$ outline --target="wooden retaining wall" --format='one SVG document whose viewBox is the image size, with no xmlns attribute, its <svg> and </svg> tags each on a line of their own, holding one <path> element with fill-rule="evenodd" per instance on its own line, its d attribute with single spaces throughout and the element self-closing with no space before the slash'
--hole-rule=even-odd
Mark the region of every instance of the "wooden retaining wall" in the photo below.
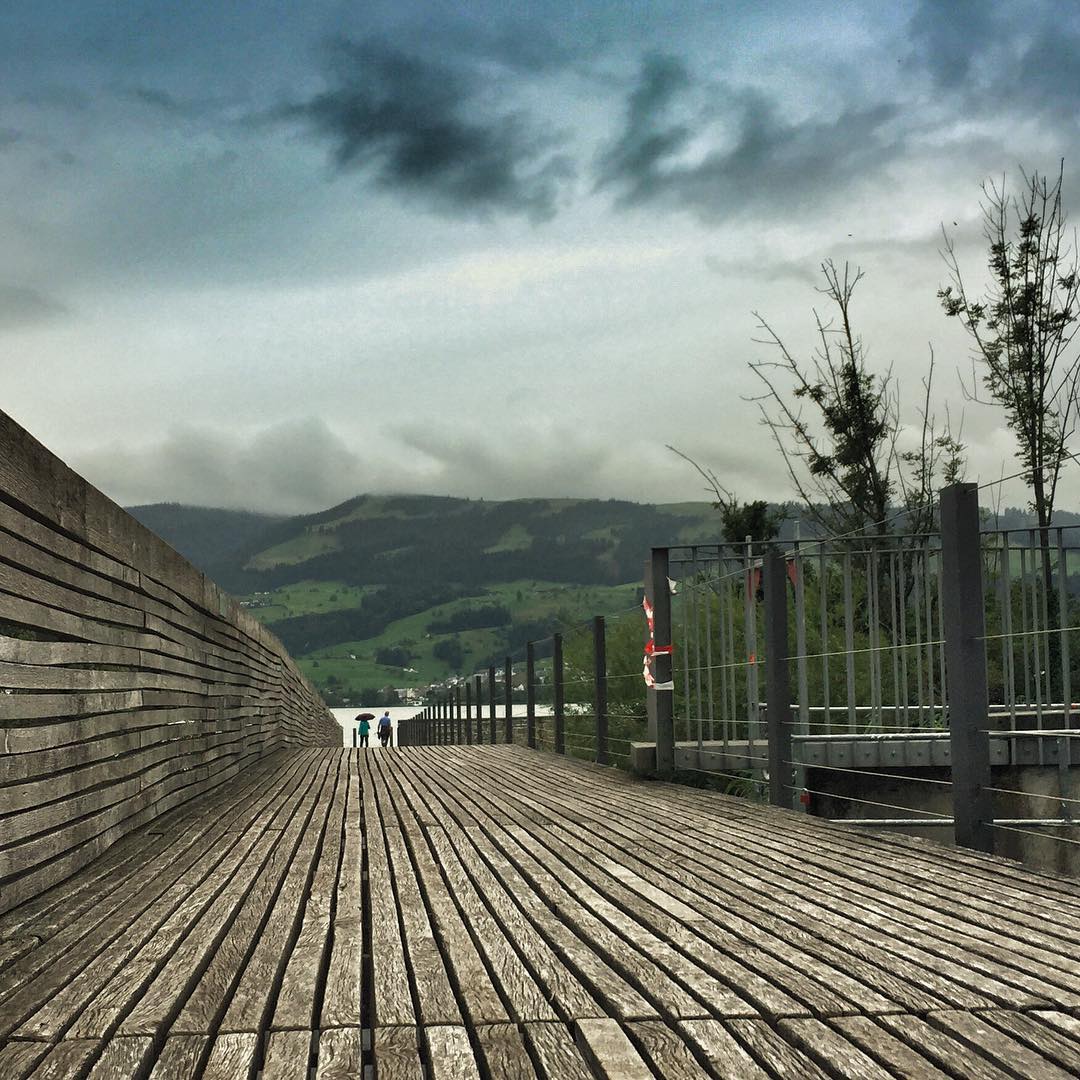
<svg viewBox="0 0 1080 1080">
<path fill-rule="evenodd" d="M 160 539 L 60 461 L 4 413 L 0 412 L 0 911 L 7 910 L 81 868 L 118 839 L 174 807 L 223 783 L 260 756 L 285 747 L 341 745 L 340 728 L 279 641 L 220 589 Z"/>
</svg>

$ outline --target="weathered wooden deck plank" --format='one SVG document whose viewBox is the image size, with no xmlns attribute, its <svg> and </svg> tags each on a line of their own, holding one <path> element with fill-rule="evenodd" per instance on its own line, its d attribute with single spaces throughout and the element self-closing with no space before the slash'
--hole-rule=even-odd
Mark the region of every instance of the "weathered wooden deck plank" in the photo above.
<svg viewBox="0 0 1080 1080">
<path fill-rule="evenodd" d="M 806 1011 L 795 999 L 729 956 L 718 951 L 710 941 L 697 936 L 691 948 L 693 963 L 675 951 L 668 942 L 685 937 L 685 928 L 664 915 L 648 923 L 655 933 L 644 935 L 637 932 L 642 924 L 609 903 L 570 870 L 568 878 L 559 874 L 558 865 L 544 861 L 539 877 L 534 875 L 529 880 L 533 889 L 562 890 L 560 883 L 569 880 L 569 887 L 557 895 L 580 895 L 584 887 L 592 901 L 592 911 L 605 915 L 607 924 L 600 932 L 602 941 L 614 941 L 612 930 L 623 933 L 623 948 L 611 947 L 612 963 L 617 966 L 631 963 L 626 949 L 636 950 L 644 938 L 643 947 L 660 969 L 678 975 L 682 981 L 706 995 L 721 1015 L 758 1015 L 753 1002 L 765 1011 L 780 1015 L 795 1015 Z M 658 998 L 681 1007 L 683 1016 L 707 1015 L 684 990 L 674 997 L 661 986 Z M 526 830 L 520 834 L 525 844 L 513 843 L 510 850 L 527 850 L 532 857 L 543 858 L 545 844 Z M 463 791 L 457 785 L 458 773 L 453 765 L 440 772 L 441 785 L 448 791 Z M 624 972 L 638 985 L 649 986 L 648 974 L 655 966 L 645 967 L 644 982 L 639 965 Z M 509 807 L 491 797 L 505 820 L 524 820 Z M 495 843 L 506 830 L 495 823 L 492 834 Z M 637 1019 L 655 1015 L 655 1003 L 645 1012 L 637 1011 Z M 477 808 L 478 820 L 489 821 L 485 813 Z M 545 829 L 551 829 L 550 818 L 545 817 Z M 604 927 L 597 918 L 591 925 Z M 733 993 L 731 987 L 737 987 L 741 993 Z"/>
<path fill-rule="evenodd" d="M 223 909 L 229 901 L 220 899 L 256 869 L 285 834 L 269 826 L 280 819 L 285 821 L 316 798 L 320 776 L 326 766 L 316 757 L 298 788 L 277 804 L 265 821 L 255 824 L 209 852 L 209 858 L 189 869 L 171 889 L 133 921 L 83 971 L 26 1024 L 28 1034 L 46 1038 L 50 1032 L 60 1032 L 70 1025 L 73 1033 L 86 1037 L 104 1035 L 118 1023 L 126 1025 L 121 1034 L 156 1035 L 157 1025 L 139 1026 L 138 1017 L 171 1015 L 184 1001 L 172 992 L 186 989 L 200 973 L 198 958 L 214 939 L 192 932 L 205 913 Z"/>
<path fill-rule="evenodd" d="M 261 1080 L 308 1080 L 313 1038 L 313 1032 L 309 1030 L 270 1031 L 266 1039 Z"/>
<path fill-rule="evenodd" d="M 418 1033 L 415 1027 L 383 1027 L 374 1028 L 373 1037 L 373 1060 L 379 1080 L 423 1080 L 424 1072 L 419 1052 Z"/>
<path fill-rule="evenodd" d="M 917 968 L 852 934 L 849 921 L 834 914 L 833 909 L 817 904 L 800 910 L 785 889 L 785 910 L 779 905 L 770 906 L 768 898 L 776 893 L 775 882 L 756 877 L 744 867 L 737 874 L 719 875 L 704 866 L 685 871 L 676 865 L 679 848 L 654 838 L 651 822 L 639 820 L 627 807 L 613 808 L 602 837 L 578 824 L 556 830 L 571 848 L 592 849 L 591 859 L 598 867 L 654 905 L 678 916 L 669 935 L 689 939 L 687 928 L 709 927 L 708 941 L 714 943 L 726 936 L 735 955 L 745 955 L 747 947 L 785 961 L 795 945 L 800 953 L 813 958 L 817 978 L 831 979 L 830 970 L 845 972 L 841 982 L 860 1009 L 897 1009 L 873 989 L 867 997 L 867 986 L 883 992 L 906 1010 L 917 1011 L 938 1007 L 955 995 L 942 998 L 926 992 L 923 984 L 931 977 L 925 968 Z M 571 803 L 547 791 L 542 798 L 556 811 L 568 811 Z M 990 1004 L 989 998 L 961 991 L 967 1007 Z M 807 931 L 806 926 L 824 926 L 832 932 L 828 941 Z M 723 896 L 705 895 L 700 885 L 705 879 Z M 805 916 L 802 924 L 792 917 L 792 911 Z M 741 945 L 730 940 L 731 932 L 743 940 Z M 824 999 L 819 993 L 814 999 L 820 1005 Z M 834 943 L 842 940 L 846 949 Z M 700 957 L 700 945 L 693 951 Z"/>
<path fill-rule="evenodd" d="M 73 915 L 72 930 L 78 932 L 76 945 L 63 953 L 53 948 L 60 935 L 43 943 L 44 966 L 34 954 L 27 957 L 27 968 L 34 977 L 24 980 L 25 970 L 6 971 L 0 982 L 0 999 L 3 1003 L 0 1035 L 46 1010 L 58 1016 L 66 1001 L 71 1003 L 65 1017 L 74 1016 L 82 1004 L 94 998 L 100 1007 L 102 990 L 140 943 L 154 934 L 203 876 L 211 874 L 216 866 L 228 860 L 244 834 L 230 834 L 227 828 L 224 833 L 205 833 L 192 849 L 165 871 L 157 858 L 122 882 L 122 888 L 103 905 L 108 917 L 99 923 Z M 278 814 L 286 811 L 302 778 L 317 767 L 317 758 L 305 755 L 305 766 L 296 774 L 286 768 L 281 775 L 285 785 L 277 789 L 278 800 L 266 792 L 268 812 L 261 825 L 270 825 Z M 227 816 L 224 821 L 227 827 L 234 820 Z M 121 978 L 121 985 L 128 990 L 126 979 Z M 85 933 L 81 924 L 89 924 Z"/>
<path fill-rule="evenodd" d="M 407 748 L 393 753 L 335 750 L 286 752 L 143 829 L 69 880 L 70 922 L 58 889 L 0 916 L 0 1023 L 0 1077 L 254 1077 L 259 1069 L 267 1080 L 357 1077 L 369 1066 L 384 1080 L 495 1078 L 582 1080 L 587 1076 L 788 1080 L 1029 1076 L 1052 1079 L 1080 1074 L 1076 926 L 1063 926 L 1060 913 L 1080 912 L 1072 887 L 1010 866 L 1002 867 L 1003 890 L 1060 916 L 1043 925 L 987 900 L 1001 861 L 967 856 L 945 861 L 976 895 L 942 888 L 933 875 L 935 848 L 888 843 L 879 854 L 873 838 L 701 792 L 629 781 L 620 774 L 515 747 Z"/>
<path fill-rule="evenodd" d="M 186 828 L 166 838 L 141 829 L 113 847 L 108 854 L 81 873 L 0 918 L 0 939 L 24 934 L 23 928 L 32 921 L 34 946 L 12 961 L 13 966 L 4 971 L 4 992 L 0 994 L 0 1006 L 20 986 L 47 967 L 53 965 L 73 947 L 93 933 L 95 941 L 102 944 L 101 924 L 120 908 L 131 904 L 136 896 L 148 902 L 165 890 L 172 877 L 178 877 L 184 868 L 199 857 L 201 842 L 214 843 L 214 838 L 222 836 L 235 816 L 242 812 L 240 800 L 249 792 L 251 797 L 273 800 L 280 794 L 282 775 L 254 769 L 253 784 L 237 785 L 235 791 L 208 797 L 206 810 L 193 814 Z M 73 957 L 67 956 L 63 967 L 70 974 L 75 970 Z M 300 767 L 299 761 L 288 766 L 292 772 Z"/>
<path fill-rule="evenodd" d="M 847 849 L 840 847 L 822 872 L 826 880 L 807 883 L 808 865 L 790 856 L 790 874 L 778 873 L 779 862 L 773 848 L 788 842 L 782 830 L 760 832 L 749 841 L 766 850 L 757 854 L 757 863 L 731 859 L 732 833 L 727 818 L 722 839 L 718 839 L 714 827 L 699 832 L 693 845 L 651 836 L 650 821 L 638 818 L 640 831 L 634 839 L 649 856 L 666 861 L 664 875 L 679 877 L 679 867 L 669 869 L 672 859 L 685 861 L 693 874 L 727 890 L 749 875 L 761 898 L 783 897 L 783 903 L 775 905 L 777 912 L 789 911 L 794 897 L 818 894 L 818 902 L 807 911 L 806 929 L 825 924 L 833 940 L 877 962 L 885 972 L 901 969 L 905 977 L 947 996 L 959 996 L 964 1007 L 1017 1004 L 1029 1008 L 1047 1000 L 1074 1007 L 1079 983 L 1075 972 L 1066 976 L 1059 968 L 1076 967 L 1076 958 L 1054 954 L 1054 969 L 1045 964 L 1047 949 L 1040 948 L 1033 964 L 1026 961 L 1030 951 L 998 938 L 991 960 L 982 954 L 991 952 L 977 935 L 980 917 L 953 926 L 962 936 L 952 935 L 910 912 L 920 910 L 910 900 L 910 885 L 875 885 L 873 867 L 850 869 Z M 686 822 L 687 831 L 693 836 L 700 807 L 686 801 L 686 794 L 667 785 L 654 796 L 650 790 L 646 806 L 653 816 L 658 809 Z M 605 803 L 620 822 L 634 820 L 638 796 Z M 907 901 L 909 910 L 901 918 L 877 914 L 895 900 L 893 889 Z M 816 831 L 842 844 L 848 835 L 818 824 Z M 866 954 L 865 937 L 884 947 L 884 952 Z M 820 893 L 832 893 L 836 902 L 830 907 L 820 904 Z M 546 799 L 555 785 L 535 785 Z M 853 936 L 852 926 L 863 923 L 869 930 Z M 557 789 L 574 791 L 563 776 Z M 813 848 L 811 839 L 799 845 L 801 852 Z M 743 806 L 731 811 L 737 818 L 746 812 Z M 588 784 L 587 776 L 576 776 L 578 784 Z M 622 826 L 613 822 L 611 832 L 619 832 Z M 854 898 L 870 897 L 866 904 Z M 603 792 L 592 797 L 604 801 Z M 912 928 L 926 933 L 912 935 Z M 796 818 L 800 830 L 806 825 Z M 754 854 L 740 853 L 751 860 Z"/>
<path fill-rule="evenodd" d="M 367 754 L 362 753 L 359 758 L 363 805 L 363 825 L 368 862 L 368 891 L 372 930 L 372 1022 L 375 1027 L 407 1028 L 416 1029 L 417 1019 L 409 978 L 409 972 L 388 854 L 369 766 Z"/>
</svg>

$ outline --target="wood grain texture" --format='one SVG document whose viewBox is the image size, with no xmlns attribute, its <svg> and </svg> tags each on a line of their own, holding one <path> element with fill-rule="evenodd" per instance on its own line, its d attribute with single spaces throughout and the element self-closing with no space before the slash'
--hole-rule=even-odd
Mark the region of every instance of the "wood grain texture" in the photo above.
<svg viewBox="0 0 1080 1080">
<path fill-rule="evenodd" d="M 830 1021 L 831 1026 L 842 1033 L 849 1041 L 886 1066 L 892 1074 L 906 1080 L 945 1080 L 946 1074 L 934 1066 L 928 1058 L 885 1030 L 871 1018 L 852 1016 L 835 1018 Z"/>
<path fill-rule="evenodd" d="M 153 1056 L 153 1040 L 148 1037 L 122 1037 L 109 1040 L 88 1076 L 87 1080 L 127 1080 L 144 1074 L 145 1068 L 151 1061 Z"/>
<path fill-rule="evenodd" d="M 221 1033 L 214 1040 L 202 1074 L 205 1080 L 253 1080 L 257 1058 L 259 1038 L 255 1033 Z"/>
<path fill-rule="evenodd" d="M 1080 1075 L 1080 1021 L 1073 1009 L 1077 895 L 1070 883 L 977 859 L 954 863 L 967 885 L 938 906 L 917 903 L 920 880 L 936 899 L 932 850 L 883 845 L 812 823 L 771 811 L 668 785 L 638 784 L 611 772 L 511 746 L 360 751 L 284 748 L 256 759 L 203 795 L 143 823 L 66 881 L 0 916 L 0 1078 L 40 1075 L 252 1077 L 261 1060 L 264 1078 L 356 1077 L 370 1064 L 382 1079 L 497 1077 L 583 1079 L 588 1076 L 815 1080 L 819 1078 L 1060 1077 Z M 1059 917 L 1039 924 L 983 901 L 1000 866 L 1003 890 L 1045 911 L 1044 881 Z M 1038 1008 L 1005 1008 L 1002 1002 L 1039 996 Z M 693 841 L 654 822 L 677 818 Z"/>
<path fill-rule="evenodd" d="M 516 1025 L 508 1024 L 480 1025 L 475 1028 L 479 1057 L 489 1076 L 497 1076 L 506 1080 L 536 1080 L 537 1076 L 523 1038 Z"/>
<path fill-rule="evenodd" d="M 651 1080 L 653 1073 L 635 1049 L 621 1026 L 613 1019 L 587 1019 L 577 1022 L 575 1035 L 578 1046 L 596 1076 L 608 1080 Z"/>
<path fill-rule="evenodd" d="M 524 1025 L 528 1043 L 539 1066 L 540 1075 L 553 1078 L 558 1077 L 567 1080 L 590 1080 L 593 1075 L 566 1025 L 561 1023 L 531 1023 Z"/>
<path fill-rule="evenodd" d="M 678 1023 L 677 1028 L 697 1054 L 704 1059 L 715 1075 L 733 1080 L 765 1080 L 768 1075 L 743 1046 L 719 1020 L 686 1020 Z"/>
<path fill-rule="evenodd" d="M 373 1054 L 376 1073 L 379 1080 L 424 1080 L 424 1071 L 420 1060 L 417 1030 L 412 1027 L 381 1027 L 375 1029 L 373 1035 Z"/>
<path fill-rule="evenodd" d="M 166 1040 L 150 1074 L 150 1080 L 199 1080 L 202 1074 L 201 1067 L 209 1046 L 210 1040 L 208 1036 L 196 1035 L 178 1035 L 170 1037 Z"/>
<path fill-rule="evenodd" d="M 318 1041 L 318 1059 L 315 1080 L 352 1080 L 361 1075 L 362 1055 L 362 1034 L 360 1028 L 336 1028 L 321 1032 Z"/>
<path fill-rule="evenodd" d="M 12 1041 L 0 1045 L 0 1075 L 11 1080 L 23 1080 L 32 1071 L 34 1067 L 49 1051 L 49 1045 L 44 1043 Z"/>
<path fill-rule="evenodd" d="M 29 1075 L 30 1080 L 69 1080 L 85 1071 L 99 1051 L 102 1044 L 96 1040 L 87 1040 L 71 1039 L 54 1044 Z"/>
<path fill-rule="evenodd" d="M 313 1040 L 313 1033 L 309 1030 L 296 1030 L 294 1031 L 272 1031 L 266 1038 L 265 1051 L 261 1080 L 308 1080 Z"/>
<path fill-rule="evenodd" d="M 480 1080 L 481 1074 L 471 1046 L 467 1029 L 459 1025 L 431 1025 L 423 1029 L 426 1046 L 428 1072 L 432 1080 Z"/>
<path fill-rule="evenodd" d="M 669 1080 L 708 1080 L 709 1074 L 695 1058 L 690 1047 L 675 1029 L 660 1021 L 640 1021 L 626 1024 L 626 1030 L 642 1056 L 651 1066 L 655 1072 Z"/>
</svg>

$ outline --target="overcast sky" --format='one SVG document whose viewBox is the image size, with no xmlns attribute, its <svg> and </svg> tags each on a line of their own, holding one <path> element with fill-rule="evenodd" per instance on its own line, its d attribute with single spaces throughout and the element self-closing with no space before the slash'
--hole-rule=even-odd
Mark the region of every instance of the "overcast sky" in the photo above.
<svg viewBox="0 0 1080 1080">
<path fill-rule="evenodd" d="M 973 279 L 982 277 L 978 191 L 985 178 L 1066 162 L 1066 201 L 1080 207 L 1080 6 L 1073 3 L 745 1 L 333 2 L 6 1 L 0 8 L 0 405 L 57 453 L 122 503 L 169 500 L 294 512 L 318 509 L 363 491 L 406 491 L 491 497 L 572 495 L 670 501 L 703 495 L 694 472 L 663 448 L 671 441 L 703 461 L 743 497 L 786 497 L 785 473 L 753 406 L 756 309 L 808 356 L 822 259 L 851 260 L 866 271 L 853 309 L 874 368 L 898 375 L 911 422 L 930 344 L 938 357 L 938 410 L 963 418 L 973 480 L 1014 472 L 1013 445 L 996 411 L 964 402 L 956 371 L 970 371 L 969 348 L 934 296 L 947 275 L 938 253 L 944 221 Z M 1060 503 L 1080 509 L 1080 466 L 1073 466 Z"/>
</svg>

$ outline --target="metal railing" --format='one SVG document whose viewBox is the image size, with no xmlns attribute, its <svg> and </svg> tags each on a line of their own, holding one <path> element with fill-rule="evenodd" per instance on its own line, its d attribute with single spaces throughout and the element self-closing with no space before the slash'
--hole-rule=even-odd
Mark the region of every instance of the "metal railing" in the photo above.
<svg viewBox="0 0 1080 1080">
<path fill-rule="evenodd" d="M 434 688 L 430 702 L 412 717 L 399 723 L 398 741 L 401 746 L 420 745 L 516 743 L 602 764 L 628 764 L 631 742 L 647 738 L 640 658 L 641 610 L 638 605 L 612 615 L 601 615 L 564 627 L 545 638 L 527 643 L 524 658 L 505 657 L 502 664 Z M 627 663 L 609 665 L 607 645 L 613 634 L 619 642 L 632 637 L 634 649 L 619 648 L 617 657 L 634 656 L 633 670 L 625 670 Z"/>
<path fill-rule="evenodd" d="M 982 529 L 975 485 L 955 485 L 942 493 L 940 534 L 877 534 L 769 543 L 699 544 L 654 548 L 646 567 L 644 596 L 652 633 L 644 666 L 640 648 L 651 636 L 639 607 L 576 624 L 527 646 L 526 654 L 437 690 L 432 702 L 402 727 L 401 744 L 513 742 L 605 764 L 644 767 L 666 779 L 698 772 L 780 806 L 831 816 L 841 802 L 847 824 L 952 831 L 958 843 L 990 852 L 1003 834 L 1036 833 L 1075 845 L 1080 836 L 1069 831 L 1080 817 L 1080 792 L 1071 770 L 1080 724 L 1072 690 L 1080 681 L 1080 583 L 1076 526 L 1017 530 Z M 1041 789 L 991 775 L 991 767 L 1042 767 Z M 652 685 L 642 694 L 643 666 Z"/>
<path fill-rule="evenodd" d="M 772 544 L 698 545 L 653 550 L 654 581 L 676 578 L 668 623 L 657 626 L 658 640 L 674 646 L 672 687 L 655 693 L 661 722 L 656 725 L 658 771 L 669 775 L 688 761 L 719 776 L 732 771 L 776 805 L 808 808 L 829 817 L 829 803 L 841 799 L 826 777 L 865 778 L 860 792 L 850 782 L 843 801 L 865 806 L 851 824 L 953 829 L 958 843 L 990 852 L 1003 830 L 1078 844 L 1080 836 L 1067 835 L 1080 807 L 1072 765 L 1080 711 L 1071 698 L 1080 678 L 1080 651 L 1071 636 L 1080 631 L 1080 581 L 1076 581 L 1076 526 L 1017 530 L 981 529 L 976 485 L 956 485 L 942 493 L 940 535 L 866 535 Z M 1039 781 L 993 782 L 990 766 L 1045 767 Z M 889 786 L 909 789 L 902 797 L 887 794 Z"/>
</svg>

